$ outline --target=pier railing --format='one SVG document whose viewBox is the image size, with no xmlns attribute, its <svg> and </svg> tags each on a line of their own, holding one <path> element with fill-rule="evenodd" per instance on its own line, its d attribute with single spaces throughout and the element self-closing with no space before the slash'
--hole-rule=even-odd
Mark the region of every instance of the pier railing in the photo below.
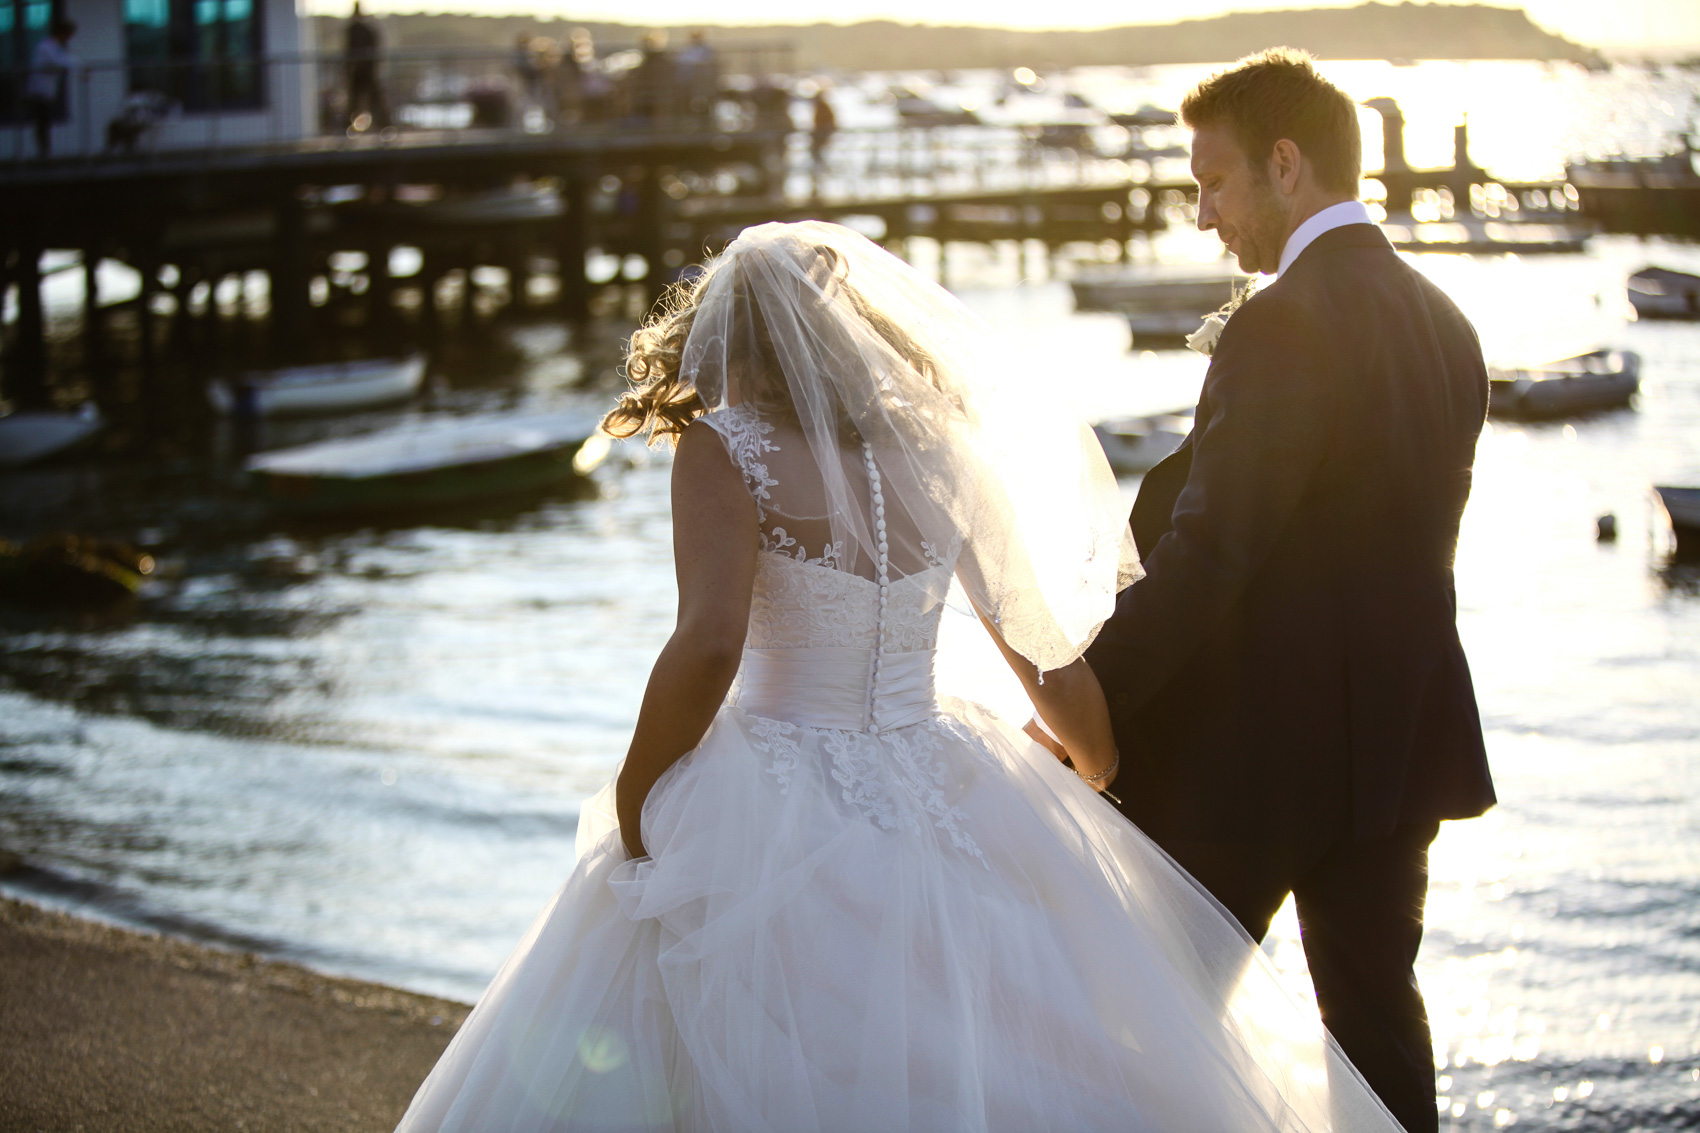
<svg viewBox="0 0 1700 1133">
<path fill-rule="evenodd" d="M 585 61 L 518 50 L 464 49 L 393 50 L 365 60 L 338 53 L 278 54 L 205 60 L 112 60 L 85 62 L 61 77 L 50 132 L 51 161 L 141 161 L 175 151 L 221 152 L 241 148 L 366 146 L 424 133 L 446 140 L 507 134 L 535 136 L 576 129 L 739 131 L 791 128 L 786 81 L 795 64 L 787 45 L 718 46 L 708 59 L 623 48 Z M 0 164 L 38 163 L 34 117 L 23 97 L 29 69 L 0 70 Z"/>
<path fill-rule="evenodd" d="M 875 199 L 904 196 L 954 196 L 1181 181 L 1187 178 L 1185 159 L 1149 153 L 1128 142 L 1127 132 L 1110 126 L 1098 137 L 1084 132 L 1064 138 L 1039 126 L 959 125 L 955 126 L 901 126 L 837 132 L 814 154 L 801 154 L 803 135 L 798 135 L 790 150 L 792 171 L 801 170 L 815 197 L 832 200 L 847 198 Z"/>
</svg>

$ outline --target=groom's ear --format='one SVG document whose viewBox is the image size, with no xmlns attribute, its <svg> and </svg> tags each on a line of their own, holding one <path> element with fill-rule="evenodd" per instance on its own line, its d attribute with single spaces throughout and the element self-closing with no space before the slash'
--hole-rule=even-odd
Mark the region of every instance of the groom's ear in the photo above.
<svg viewBox="0 0 1700 1133">
<path fill-rule="evenodd" d="M 1298 191 L 1304 166 L 1303 154 L 1295 142 L 1287 138 L 1281 138 L 1275 142 L 1267 162 L 1266 168 L 1270 179 L 1284 195 L 1290 196 Z"/>
</svg>

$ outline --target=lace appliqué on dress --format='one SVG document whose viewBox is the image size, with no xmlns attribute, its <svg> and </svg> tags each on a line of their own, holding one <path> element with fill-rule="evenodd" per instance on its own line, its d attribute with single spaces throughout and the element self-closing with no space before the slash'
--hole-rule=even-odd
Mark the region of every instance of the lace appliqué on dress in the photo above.
<svg viewBox="0 0 1700 1133">
<path fill-rule="evenodd" d="M 712 415 L 709 422 L 722 436 L 730 454 L 742 473 L 746 486 L 756 504 L 761 550 L 783 555 L 803 563 L 837 569 L 840 565 L 843 553 L 842 541 L 836 541 L 827 546 L 819 557 L 810 558 L 803 547 L 782 527 L 767 528 L 769 513 L 764 505 L 773 499 L 770 490 L 780 483 L 771 476 L 765 458 L 766 454 L 780 451 L 780 446 L 770 439 L 775 427 L 742 407 L 734 406 Z"/>
<path fill-rule="evenodd" d="M 761 532 L 761 547 L 764 551 L 784 555 L 806 565 L 822 566 L 831 569 L 839 569 L 843 551 L 842 540 L 830 543 L 819 558 L 808 558 L 804 548 L 781 527 L 774 527 L 770 534 L 765 531 Z"/>
<path fill-rule="evenodd" d="M 754 747 L 774 757 L 766 771 L 775 777 L 779 784 L 781 795 L 787 794 L 794 774 L 799 764 L 800 748 L 796 735 L 799 726 L 785 722 L 764 717 L 754 717 L 750 732 L 758 737 Z"/>
<path fill-rule="evenodd" d="M 742 473 L 749 491 L 757 506 L 758 521 L 765 525 L 767 514 L 762 502 L 771 500 L 770 488 L 777 486 L 778 481 L 770 477 L 764 457 L 766 453 L 778 451 L 778 446 L 768 439 L 775 427 L 752 414 L 733 407 L 715 415 L 711 423 L 722 436 L 730 454 Z"/>
<path fill-rule="evenodd" d="M 949 803 L 944 790 L 946 766 L 942 758 L 938 720 L 884 733 L 824 732 L 824 746 L 832 758 L 832 777 L 841 787 L 844 800 L 885 830 L 901 826 L 914 834 L 921 834 L 923 816 L 948 835 L 953 846 L 987 864 L 978 844 L 961 827 L 967 815 Z"/>
<path fill-rule="evenodd" d="M 746 644 L 753 648 L 815 647 L 819 646 L 873 648 L 878 638 L 880 623 L 877 584 L 835 568 L 792 558 L 789 554 L 759 555 Z M 942 606 L 935 596 L 948 584 L 936 573 L 908 576 L 891 584 L 884 620 L 886 651 L 899 652 L 936 648 Z"/>
<path fill-rule="evenodd" d="M 953 567 L 960 554 L 963 542 L 960 532 L 952 537 L 948 545 L 942 550 L 927 540 L 920 540 L 920 548 L 927 561 L 934 567 Z"/>
</svg>

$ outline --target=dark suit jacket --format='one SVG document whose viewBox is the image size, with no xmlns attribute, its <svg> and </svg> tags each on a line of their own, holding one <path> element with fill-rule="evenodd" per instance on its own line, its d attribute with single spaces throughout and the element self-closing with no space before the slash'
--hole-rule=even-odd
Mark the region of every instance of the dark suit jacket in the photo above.
<svg viewBox="0 0 1700 1133">
<path fill-rule="evenodd" d="M 1130 519 L 1147 574 L 1120 595 L 1115 613 L 1087 654 L 1108 700 L 1123 764 L 1114 788 L 1128 816 L 1155 838 L 1242 841 L 1380 836 L 1399 823 L 1475 816 L 1494 803 L 1471 679 L 1458 636 L 1451 566 L 1489 390 L 1475 331 L 1448 298 L 1398 257 L 1377 227 L 1358 223 L 1324 232 L 1281 276 L 1234 312 L 1213 356 L 1190 437 L 1145 477 Z"/>
</svg>

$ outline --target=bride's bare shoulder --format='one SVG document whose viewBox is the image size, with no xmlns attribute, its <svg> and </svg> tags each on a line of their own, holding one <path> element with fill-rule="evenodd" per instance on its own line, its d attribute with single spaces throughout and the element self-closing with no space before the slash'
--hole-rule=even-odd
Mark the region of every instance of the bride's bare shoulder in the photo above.
<svg viewBox="0 0 1700 1133">
<path fill-rule="evenodd" d="M 697 418 L 679 435 L 674 456 L 673 487 L 675 498 L 709 499 L 727 492 L 748 502 L 742 474 L 733 459 L 723 438 L 710 422 L 703 418 Z"/>
</svg>

